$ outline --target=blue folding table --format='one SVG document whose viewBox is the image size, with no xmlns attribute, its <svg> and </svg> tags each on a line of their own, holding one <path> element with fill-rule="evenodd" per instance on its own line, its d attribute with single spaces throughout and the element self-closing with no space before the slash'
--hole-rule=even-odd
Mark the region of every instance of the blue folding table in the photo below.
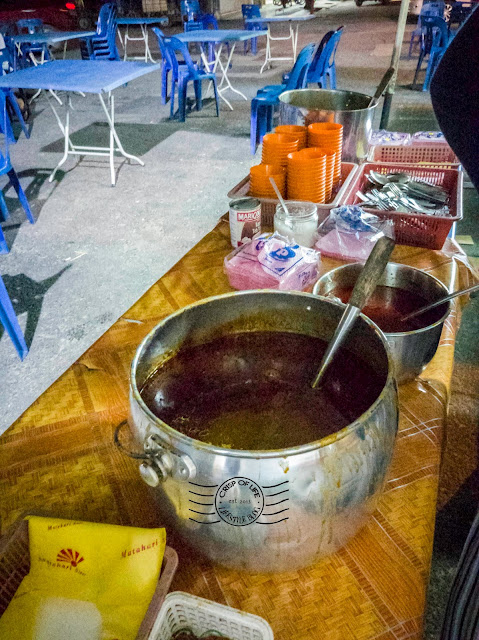
<svg viewBox="0 0 479 640">
<path fill-rule="evenodd" d="M 38 45 L 42 46 L 43 50 L 50 44 L 65 42 L 64 53 L 64 58 L 65 56 L 66 46 L 68 41 L 71 40 L 90 37 L 95 35 L 96 31 L 70 31 L 66 32 L 58 31 L 48 31 L 46 32 L 42 32 L 27 34 L 23 34 L 17 35 L 12 38 L 15 45 L 15 50 L 14 69 L 16 69 L 16 63 L 18 55 L 22 54 L 21 45 L 24 44 Z M 37 64 L 36 60 L 32 58 L 32 63 Z"/>
<path fill-rule="evenodd" d="M 221 71 L 222 76 L 218 86 L 218 93 L 231 110 L 233 110 L 232 104 L 221 94 L 228 89 L 240 95 L 246 100 L 249 100 L 242 92 L 232 86 L 228 76 L 228 72 L 235 47 L 236 42 L 245 41 L 254 38 L 267 35 L 267 31 L 257 31 L 226 29 L 224 30 L 207 29 L 203 30 L 197 30 L 173 35 L 178 39 L 187 43 L 197 43 L 201 45 L 211 43 L 219 45 L 215 52 L 215 58 L 213 62 L 209 62 L 203 46 L 201 48 L 201 55 L 205 68 L 216 73 L 218 65 Z M 225 63 L 221 59 L 221 52 L 225 43 L 230 43 L 230 52 Z"/>
<path fill-rule="evenodd" d="M 271 67 L 271 61 L 281 61 L 290 60 L 295 61 L 297 56 L 298 31 L 300 22 L 308 21 L 317 17 L 317 15 L 308 13 L 304 10 L 285 10 L 281 9 L 276 11 L 274 15 L 263 15 L 260 17 L 249 18 L 245 20 L 246 24 L 265 26 L 267 27 L 267 36 L 265 61 L 261 68 L 260 73 L 262 73 L 265 67 Z M 271 53 L 271 41 L 280 41 L 291 40 L 293 52 L 293 57 L 273 57 Z M 289 22 L 289 36 L 278 36 L 272 37 L 270 28 L 271 24 Z M 296 23 L 296 28 L 293 30 L 293 23 Z"/>
<path fill-rule="evenodd" d="M 148 41 L 148 31 L 147 27 L 151 25 L 168 25 L 168 18 L 165 16 L 160 17 L 117 18 L 117 26 L 123 25 L 127 27 L 123 39 L 118 28 L 118 35 L 124 51 L 124 60 L 127 60 L 127 41 L 144 41 L 145 51 L 144 56 L 132 58 L 129 59 L 143 59 L 145 63 L 149 61 L 155 62 L 151 54 Z M 139 26 L 141 31 L 141 37 L 133 37 L 129 36 L 129 26 Z"/>
<path fill-rule="evenodd" d="M 69 155 L 83 155 L 110 156 L 111 184 L 115 185 L 114 152 L 118 151 L 126 158 L 137 162 L 143 166 L 144 162 L 137 157 L 127 153 L 123 148 L 115 128 L 113 90 L 141 76 L 160 69 L 160 65 L 135 62 L 76 60 L 49 61 L 41 65 L 14 72 L 0 77 L 0 88 L 44 89 L 48 91 L 64 91 L 68 93 L 65 102 L 65 119 L 63 123 L 52 101 L 48 100 L 64 137 L 64 154 L 48 180 L 52 181 L 59 167 L 63 165 Z M 110 142 L 109 147 L 82 146 L 73 144 L 70 137 L 71 92 L 80 92 L 97 94 L 110 128 Z M 108 107 L 105 101 L 105 94 L 108 100 Z"/>
</svg>

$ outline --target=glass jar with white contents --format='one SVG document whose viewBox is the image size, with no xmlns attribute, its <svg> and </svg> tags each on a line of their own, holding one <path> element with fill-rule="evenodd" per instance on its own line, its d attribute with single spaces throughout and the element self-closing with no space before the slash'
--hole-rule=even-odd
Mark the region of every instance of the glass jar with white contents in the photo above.
<svg viewBox="0 0 479 640">
<path fill-rule="evenodd" d="M 287 201 L 286 205 L 289 213 L 285 212 L 281 204 L 277 204 L 274 219 L 274 230 L 282 235 L 304 247 L 313 247 L 317 238 L 318 218 L 317 207 L 315 203 L 304 201 Z"/>
</svg>

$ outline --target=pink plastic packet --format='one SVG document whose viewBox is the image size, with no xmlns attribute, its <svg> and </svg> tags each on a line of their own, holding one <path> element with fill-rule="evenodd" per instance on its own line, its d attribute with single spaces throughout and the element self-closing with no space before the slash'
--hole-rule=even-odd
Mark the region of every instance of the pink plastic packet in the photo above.
<svg viewBox="0 0 479 640">
<path fill-rule="evenodd" d="M 224 268 L 232 287 L 239 290 L 258 289 L 303 290 L 317 280 L 319 265 L 319 253 L 313 249 L 300 246 L 277 233 L 256 235 L 251 241 L 235 250 L 225 258 Z"/>
<path fill-rule="evenodd" d="M 380 219 L 376 215 L 365 212 L 359 205 L 344 205 L 331 210 L 330 215 L 318 228 L 318 238 L 315 247 L 321 255 L 349 262 L 365 262 L 377 241 L 381 236 L 385 235 L 394 238 L 394 226 L 391 220 Z"/>
</svg>

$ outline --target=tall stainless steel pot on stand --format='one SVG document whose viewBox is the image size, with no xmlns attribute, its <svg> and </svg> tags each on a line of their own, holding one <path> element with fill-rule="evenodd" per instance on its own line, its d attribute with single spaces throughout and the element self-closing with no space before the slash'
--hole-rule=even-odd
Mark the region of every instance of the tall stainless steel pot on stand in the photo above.
<svg viewBox="0 0 479 640">
<path fill-rule="evenodd" d="M 279 114 L 280 124 L 307 125 L 317 122 L 335 122 L 343 125 L 343 148 L 342 161 L 358 163 L 366 158 L 368 151 L 368 142 L 372 131 L 374 114 L 377 106 L 377 101 L 370 106 L 372 96 L 350 91 L 311 89 L 300 89 L 285 92 L 279 96 L 280 107 Z"/>
<path fill-rule="evenodd" d="M 155 490 L 165 521 L 180 533 L 190 545 L 216 562 L 235 568 L 256 571 L 275 571 L 290 570 L 310 564 L 317 558 L 339 548 L 360 528 L 375 506 L 392 455 L 398 423 L 397 391 L 392 372 L 392 362 L 385 338 L 375 325 L 362 315 L 345 347 L 372 366 L 384 382 L 381 393 L 369 409 L 353 423 L 340 431 L 318 441 L 288 449 L 259 451 L 235 450 L 213 446 L 190 438 L 168 426 L 151 412 L 139 394 L 143 384 L 159 364 L 187 344 L 201 344 L 221 335 L 249 331 L 284 331 L 330 339 L 342 313 L 342 305 L 309 294 L 271 291 L 248 291 L 232 293 L 207 299 L 186 307 L 163 320 L 145 339 L 138 349 L 131 368 L 130 389 L 130 426 L 143 459 L 140 466 L 141 475 Z M 292 423 L 284 429 L 295 429 Z"/>
</svg>

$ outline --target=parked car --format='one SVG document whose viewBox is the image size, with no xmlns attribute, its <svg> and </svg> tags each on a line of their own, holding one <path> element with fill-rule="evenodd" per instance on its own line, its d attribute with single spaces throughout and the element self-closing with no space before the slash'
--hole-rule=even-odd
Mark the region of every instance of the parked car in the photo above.
<svg viewBox="0 0 479 640">
<path fill-rule="evenodd" d="M 62 31 L 94 28 L 102 0 L 0 0 L 0 23 L 9 27 L 14 31 L 16 22 L 21 19 L 38 18 L 42 20 L 47 27 Z"/>
</svg>

